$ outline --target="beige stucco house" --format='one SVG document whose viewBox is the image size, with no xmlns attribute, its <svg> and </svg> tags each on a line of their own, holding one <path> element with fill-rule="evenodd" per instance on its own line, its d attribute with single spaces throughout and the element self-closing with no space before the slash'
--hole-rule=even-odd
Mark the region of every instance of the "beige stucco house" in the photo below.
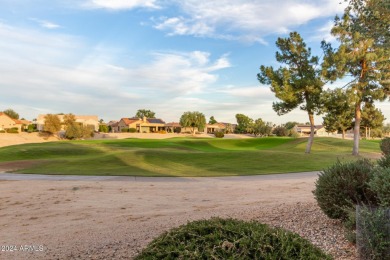
<svg viewBox="0 0 390 260">
<path fill-rule="evenodd" d="M 116 132 L 120 132 L 123 130 L 121 129 L 132 128 L 137 129 L 137 124 L 138 124 L 143 120 L 141 120 L 138 118 L 121 118 L 117 124 L 116 128 L 112 130 L 114 130 Z"/>
<path fill-rule="evenodd" d="M 224 132 L 226 128 L 226 125 L 222 123 L 217 123 L 213 124 L 206 124 L 205 129 L 205 133 L 212 134 L 216 132 L 220 132 L 222 131 Z"/>
<path fill-rule="evenodd" d="M 294 130 L 299 134 L 302 136 L 309 136 L 311 132 L 311 128 L 310 125 L 297 125 L 292 129 Z M 335 133 L 328 133 L 324 127 L 323 125 L 315 125 L 314 128 L 314 134 L 317 136 L 329 136 Z"/>
<path fill-rule="evenodd" d="M 180 133 L 182 130 L 182 125 L 181 127 L 180 123 L 176 122 L 170 122 L 165 125 L 166 129 L 167 132 L 172 133 Z"/>
<path fill-rule="evenodd" d="M 144 117 L 143 119 L 137 118 L 121 118 L 121 119 L 118 123 L 118 131 L 120 132 L 125 128 L 132 128 L 136 129 L 136 132 L 141 133 L 153 133 L 166 130 L 166 125 L 164 121 L 160 119 L 152 118 L 148 118 Z"/>
<path fill-rule="evenodd" d="M 161 131 L 166 131 L 166 124 L 163 120 L 154 118 L 143 118 L 142 122 L 137 124 L 137 131 L 141 133 L 153 133 Z"/>
<path fill-rule="evenodd" d="M 81 123 L 82 125 L 86 126 L 90 125 L 93 126 L 95 131 L 98 131 L 100 122 L 99 124 L 98 116 L 94 115 L 75 115 L 75 119 L 77 123 Z M 37 130 L 41 131 L 45 130 L 44 129 L 45 118 L 46 114 L 40 114 L 38 117 L 36 122 L 37 126 Z M 66 115 L 60 114 L 62 115 L 57 115 L 59 118 L 62 124 L 63 121 L 64 123 L 64 116 Z"/>
<path fill-rule="evenodd" d="M 20 132 L 20 130 L 21 124 L 17 124 L 17 122 L 13 119 L 11 118 L 6 114 L 2 112 L 0 112 L 0 131 L 5 131 L 3 130 L 14 128 L 18 128 Z"/>
</svg>

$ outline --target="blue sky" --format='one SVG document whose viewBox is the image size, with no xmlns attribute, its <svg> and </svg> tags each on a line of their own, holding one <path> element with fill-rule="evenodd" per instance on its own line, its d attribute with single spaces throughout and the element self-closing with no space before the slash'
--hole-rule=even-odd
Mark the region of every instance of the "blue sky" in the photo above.
<svg viewBox="0 0 390 260">
<path fill-rule="evenodd" d="M 0 0 L 0 89 L 0 111 L 11 107 L 26 119 L 32 119 L 43 113 L 70 113 L 86 115 L 93 114 L 107 121 L 134 116 L 138 109 L 150 109 L 167 122 L 178 121 L 184 111 L 200 111 L 208 117 L 213 116 L 220 122 L 235 122 L 235 114 L 241 113 L 278 124 L 289 121 L 307 122 L 307 114 L 298 110 L 280 117 L 272 110 L 272 102 L 277 101 L 268 87 L 260 85 L 256 78 L 260 65 L 279 66 L 275 61 L 275 42 L 278 37 L 287 37 L 290 31 L 299 31 L 315 55 L 322 55 L 319 48 L 321 39 L 333 41 L 329 33 L 335 15 L 342 13 L 344 6 L 337 0 L 181 0 Z M 385 115 L 389 115 L 390 108 L 388 102 L 379 106 Z M 316 125 L 321 123 L 321 117 L 317 117 Z"/>
</svg>

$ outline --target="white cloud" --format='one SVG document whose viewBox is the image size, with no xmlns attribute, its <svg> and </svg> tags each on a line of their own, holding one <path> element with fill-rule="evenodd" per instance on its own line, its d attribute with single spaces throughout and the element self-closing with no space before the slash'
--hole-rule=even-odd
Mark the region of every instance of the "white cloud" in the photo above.
<svg viewBox="0 0 390 260">
<path fill-rule="evenodd" d="M 111 10 L 126 10 L 138 8 L 150 8 L 155 9 L 160 7 L 156 4 L 157 0 L 87 0 L 84 4 L 85 7 L 92 8 L 99 8 Z"/>
<path fill-rule="evenodd" d="M 194 51 L 187 53 L 161 52 L 153 54 L 153 60 L 150 64 L 146 64 L 134 69 L 130 69 L 129 73 L 134 85 L 141 85 L 150 88 L 157 89 L 163 92 L 170 92 L 178 94 L 183 94 L 198 93 L 211 84 L 216 82 L 219 76 L 213 73 L 219 70 L 230 67 L 230 64 L 226 56 L 221 57 L 215 61 L 210 61 L 210 54 L 206 52 Z"/>
<path fill-rule="evenodd" d="M 154 28 L 165 31 L 170 35 L 191 35 L 203 37 L 221 38 L 241 41 L 266 43 L 262 37 L 272 33 L 285 33 L 295 27 L 306 23 L 314 19 L 324 17 L 333 16 L 342 11 L 345 5 L 340 4 L 338 0 L 322 0 L 316 1 L 294 0 L 289 1 L 279 0 L 266 0 L 262 1 L 246 0 L 238 0 L 234 1 L 226 0 L 215 1 L 201 0 L 188 0 L 184 1 L 172 0 L 171 2 L 179 6 L 182 11 L 182 15 L 171 17 L 162 17 L 157 21 Z"/>
<path fill-rule="evenodd" d="M 270 100 L 274 98 L 274 95 L 271 90 L 269 86 L 264 86 L 244 87 L 238 87 L 230 86 L 226 88 L 219 91 L 219 92 L 228 94 L 237 97 L 242 97 L 249 98 L 247 97 L 254 98 L 260 100 Z"/>
<path fill-rule="evenodd" d="M 37 22 L 40 26 L 48 29 L 54 29 L 61 28 L 61 26 L 55 23 L 45 20 L 43 20 L 35 18 L 30 18 L 30 20 Z"/>
<path fill-rule="evenodd" d="M 269 87 L 259 86 L 240 87 L 236 86 L 218 87 L 218 74 L 222 69 L 231 67 L 228 54 L 213 58 L 212 54 L 200 51 L 186 52 L 158 52 L 152 53 L 148 62 L 134 66 L 124 66 L 115 62 L 117 56 L 123 57 L 118 50 L 112 50 L 102 45 L 91 47 L 81 38 L 66 35 L 27 30 L 0 24 L 0 38 L 6 39 L 0 42 L 0 74 L 0 85 L 2 92 L 0 99 L 1 109 L 13 108 L 23 117 L 30 119 L 35 118 L 41 113 L 56 113 L 95 114 L 107 120 L 117 120 L 123 117 L 133 116 L 138 108 L 146 108 L 155 111 L 159 117 L 167 121 L 178 121 L 184 111 L 201 111 L 209 118 L 212 114 L 220 121 L 235 123 L 235 114 L 242 113 L 254 118 L 260 118 L 277 123 L 287 119 L 277 116 L 272 109 L 273 93 L 270 92 Z"/>
<path fill-rule="evenodd" d="M 321 27 L 317 29 L 317 30 L 314 34 L 310 39 L 310 41 L 319 41 L 326 40 L 324 41 L 329 42 L 333 43 L 336 42 L 336 38 L 332 35 L 331 34 L 331 29 L 333 28 L 334 24 L 334 20 L 329 20 L 328 22 Z"/>
<path fill-rule="evenodd" d="M 65 112 L 105 115 L 109 119 L 116 119 L 121 116 L 134 116 L 128 112 L 143 107 L 149 107 L 157 110 L 167 104 L 172 107 L 176 105 L 183 109 L 191 102 L 199 107 L 200 101 L 188 94 L 199 93 L 210 88 L 218 79 L 218 71 L 231 66 L 227 54 L 213 59 L 210 53 L 198 51 L 188 52 L 158 52 L 152 53 L 148 62 L 134 66 L 123 66 L 114 61 L 119 57 L 123 58 L 121 51 L 100 45 L 93 47 L 87 45 L 83 38 L 73 37 L 68 35 L 43 32 L 0 24 L 0 36 L 3 40 L 0 44 L 0 86 L 2 90 L 0 102 L 5 109 L 9 107 L 18 108 L 18 112 L 24 117 L 33 118 L 44 111 L 48 113 Z"/>
</svg>

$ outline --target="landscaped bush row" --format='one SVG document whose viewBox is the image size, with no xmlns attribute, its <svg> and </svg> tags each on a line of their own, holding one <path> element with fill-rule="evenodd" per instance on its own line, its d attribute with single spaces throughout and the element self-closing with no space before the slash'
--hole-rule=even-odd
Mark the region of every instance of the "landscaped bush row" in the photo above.
<svg viewBox="0 0 390 260">
<path fill-rule="evenodd" d="M 384 156 L 375 163 L 365 159 L 361 159 L 354 162 L 350 162 L 342 163 L 338 161 L 332 166 L 321 172 L 317 181 L 315 190 L 313 192 L 318 204 L 325 214 L 331 218 L 342 220 L 347 232 L 347 238 L 352 242 L 356 242 L 356 206 L 359 205 L 364 213 L 372 212 L 372 219 L 378 219 L 374 213 L 377 210 L 387 212 L 390 206 L 390 138 L 382 139 L 380 146 Z M 368 232 L 373 237 L 367 238 L 371 241 L 376 241 L 372 246 L 370 250 L 365 249 L 365 253 L 370 254 L 369 259 L 390 259 L 390 222 L 389 218 L 378 218 L 388 222 L 376 224 L 382 227 L 380 228 L 381 232 Z M 372 223 L 369 221 L 365 221 L 366 224 L 370 222 L 369 226 L 372 228 Z M 366 242 L 366 246 L 372 243 Z"/>
<path fill-rule="evenodd" d="M 231 219 L 212 218 L 208 220 L 195 221 L 174 229 L 161 235 L 152 241 L 135 259 L 330 259 L 332 258 L 313 245 L 307 240 L 294 233 L 278 228 L 272 228 L 266 225 L 254 221 L 248 222 Z"/>
</svg>

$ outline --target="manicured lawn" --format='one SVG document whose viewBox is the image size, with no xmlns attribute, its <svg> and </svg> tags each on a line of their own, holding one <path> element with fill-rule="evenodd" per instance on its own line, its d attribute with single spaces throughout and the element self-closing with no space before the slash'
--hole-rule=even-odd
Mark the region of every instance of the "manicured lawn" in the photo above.
<svg viewBox="0 0 390 260">
<path fill-rule="evenodd" d="M 310 155 L 304 153 L 307 139 L 275 138 L 228 139 L 173 138 L 160 140 L 131 139 L 113 140 L 70 141 L 35 144 L 27 144 L 0 148 L 0 162 L 17 161 L 21 166 L 26 162 L 35 161 L 36 163 L 17 171 L 21 173 L 49 174 L 90 175 L 118 175 L 141 176 L 215 176 L 250 175 L 321 170 L 332 164 L 338 159 L 342 161 L 355 159 L 351 154 L 352 141 L 329 138 L 316 138 Z M 374 141 L 361 141 L 360 150 L 362 156 L 370 157 L 377 156 L 380 152 L 379 143 Z"/>
</svg>

